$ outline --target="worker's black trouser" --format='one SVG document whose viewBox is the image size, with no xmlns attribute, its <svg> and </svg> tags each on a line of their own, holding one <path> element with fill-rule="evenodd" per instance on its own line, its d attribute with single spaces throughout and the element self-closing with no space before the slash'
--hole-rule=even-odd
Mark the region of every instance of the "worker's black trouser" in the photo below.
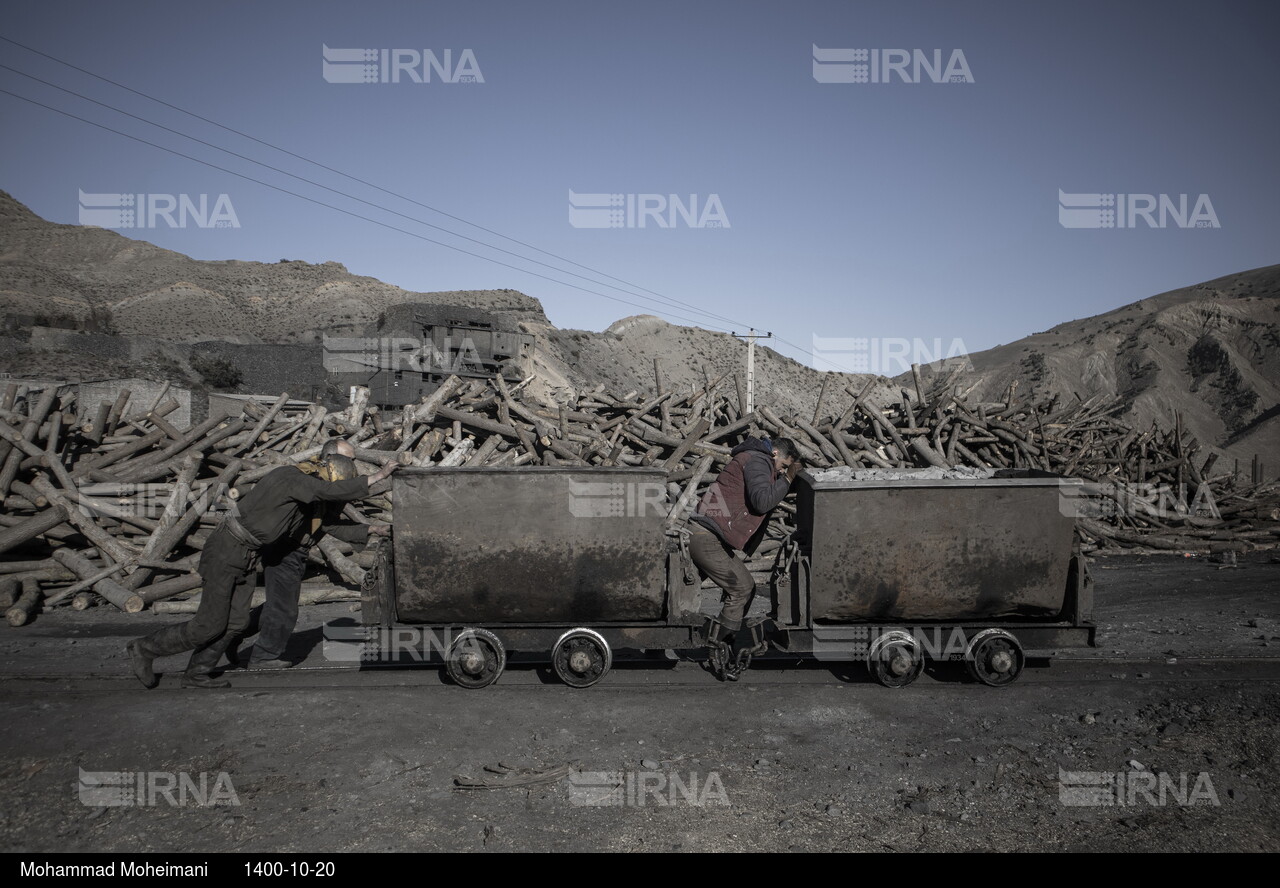
<svg viewBox="0 0 1280 888">
<path fill-rule="evenodd" d="M 301 584 L 307 567 L 307 548 L 295 546 L 290 548 L 278 548 L 263 552 L 265 600 L 259 619 L 258 635 L 254 643 L 251 661 L 258 663 L 282 658 L 298 619 Z"/>
<path fill-rule="evenodd" d="M 219 527 L 208 539 L 199 563 L 199 572 L 203 580 L 200 606 L 195 616 L 185 623 L 164 628 L 142 639 L 140 643 L 146 653 L 153 657 L 193 651 L 187 670 L 190 674 L 204 674 L 212 670 L 230 645 L 247 628 L 256 578 L 257 553 L 237 540 L 223 527 Z"/>
<path fill-rule="evenodd" d="M 716 535 L 698 525 L 690 523 L 689 553 L 693 562 L 702 573 L 713 580 L 722 590 L 724 594 L 720 622 L 728 630 L 735 631 L 741 627 L 744 616 L 750 606 L 755 594 L 755 581 L 746 565 L 734 555 L 734 551 Z"/>
</svg>

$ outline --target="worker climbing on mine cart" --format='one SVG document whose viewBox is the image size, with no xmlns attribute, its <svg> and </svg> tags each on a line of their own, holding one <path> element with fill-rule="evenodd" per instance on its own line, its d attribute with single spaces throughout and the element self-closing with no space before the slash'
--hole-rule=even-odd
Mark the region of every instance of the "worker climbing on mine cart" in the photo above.
<svg viewBox="0 0 1280 888">
<path fill-rule="evenodd" d="M 210 675 L 221 657 L 248 625 L 257 569 L 264 550 L 285 540 L 298 539 L 319 509 L 327 503 L 356 501 L 367 496 L 371 487 L 391 475 L 400 465 L 393 461 L 371 475 L 359 476 L 353 459 L 335 454 L 322 458 L 318 472 L 309 474 L 294 466 L 282 466 L 265 475 L 216 528 L 205 545 L 198 568 L 204 584 L 200 606 L 193 620 L 167 627 L 128 643 L 127 650 L 134 673 L 148 689 L 157 685 L 152 663 L 155 657 L 193 651 L 181 683 L 186 688 L 214 688 L 230 686 L 228 681 L 215 679 Z"/>
<path fill-rule="evenodd" d="M 751 657 L 768 650 L 758 623 L 743 624 L 755 594 L 755 582 L 746 565 L 735 556 L 735 550 L 751 555 L 764 535 L 770 513 L 787 495 L 790 485 L 803 466 L 795 443 L 783 437 L 776 440 L 749 438 L 732 450 L 730 461 L 703 496 L 690 520 L 689 554 L 703 575 L 709 577 L 724 591 L 721 614 L 708 622 L 707 639 L 712 667 L 721 679 L 735 681 Z"/>
</svg>

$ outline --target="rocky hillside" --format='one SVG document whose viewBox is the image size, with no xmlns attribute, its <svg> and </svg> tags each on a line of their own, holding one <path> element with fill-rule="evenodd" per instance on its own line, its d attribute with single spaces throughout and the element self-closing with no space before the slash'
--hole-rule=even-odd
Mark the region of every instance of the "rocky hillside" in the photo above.
<svg viewBox="0 0 1280 888">
<path fill-rule="evenodd" d="M 350 274 L 340 262 L 312 263 L 283 260 L 274 264 L 238 261 L 200 261 L 106 229 L 46 222 L 6 193 L 0 191 L 0 310 L 10 328 L 42 324 L 129 335 L 146 335 L 181 342 L 215 339 L 287 343 L 319 340 L 320 334 L 362 329 L 390 305 L 405 302 L 445 302 L 511 313 L 513 320 L 545 320 L 538 301 L 512 290 L 416 294 L 371 278 Z"/>
<path fill-rule="evenodd" d="M 549 400 L 604 382 L 621 390 L 651 391 L 655 385 L 654 360 L 670 388 L 703 387 L 705 378 L 745 369 L 745 344 L 724 334 L 670 324 L 650 315 L 621 320 L 604 333 L 560 330 L 548 323 L 539 300 L 513 290 L 415 293 L 348 272 L 340 263 L 200 261 L 106 229 L 49 223 L 4 192 L 0 192 L 0 316 L 9 335 L 9 354 L 0 356 L 0 373 L 63 378 L 162 374 L 188 384 L 199 380 L 188 364 L 194 349 L 169 346 L 214 341 L 287 345 L 320 341 L 321 335 L 370 335 L 379 315 L 392 305 L 411 302 L 472 306 L 494 312 L 510 326 L 536 335 L 538 347 L 533 368 L 541 377 L 534 390 Z M 824 374 L 833 376 L 829 397 L 847 402 L 843 385 L 861 383 L 861 377 L 820 373 L 762 346 L 757 351 L 759 398 L 776 409 L 812 413 Z M 28 344 L 31 327 L 54 326 L 122 337 L 118 348 L 98 349 L 97 355 L 63 349 L 54 353 Z"/>
<path fill-rule="evenodd" d="M 1167 428 L 1173 426 L 1175 413 L 1181 413 L 1184 426 L 1203 444 L 1216 447 L 1245 464 L 1256 453 L 1267 465 L 1269 478 L 1280 468 L 1280 305 L 1280 265 L 1276 265 L 1236 274 L 1146 298 L 1105 314 L 1066 323 L 1009 344 L 970 355 L 974 370 L 969 384 L 978 383 L 975 393 L 995 401 L 1016 380 L 1019 391 L 1086 399 L 1098 393 L 1119 398 L 1124 407 L 1119 416 L 1144 429 L 1154 421 Z"/>
<path fill-rule="evenodd" d="M 318 341 L 323 333 L 366 335 L 389 305 L 411 302 L 474 306 L 491 312 L 537 339 L 535 393 L 551 401 L 604 382 L 612 389 L 650 392 L 655 387 L 655 360 L 666 387 L 685 390 L 727 373 L 741 375 L 745 367 L 745 344 L 732 337 L 643 315 L 620 320 L 603 333 L 558 329 L 549 323 L 538 300 L 514 290 L 415 293 L 350 273 L 339 263 L 199 261 L 105 229 L 49 223 L 0 191 L 0 315 L 4 321 L 0 373 L 67 378 L 162 374 L 184 381 L 198 381 L 187 362 L 194 349 L 214 346 L 210 340 L 295 346 Z M 1139 426 L 1171 426 L 1176 412 L 1196 439 L 1244 461 L 1280 452 L 1280 266 L 1269 266 L 1150 297 L 1102 315 L 1066 323 L 1016 342 L 970 356 L 976 396 L 998 401 L 1014 381 L 1022 392 L 1071 399 L 1103 394 L 1122 401 L 1122 417 Z M 846 385 L 860 388 L 868 377 L 818 372 L 762 346 L 757 349 L 757 400 L 782 412 L 813 413 L 824 379 L 830 384 L 823 412 L 847 405 Z M 92 356 L 76 350 L 42 351 L 29 341 L 31 327 L 48 325 L 120 336 L 120 347 Z M 874 394 L 894 399 L 901 384 L 912 388 L 909 374 L 896 381 L 880 380 Z M 1280 466 L 1280 457 L 1272 457 L 1271 476 Z"/>
</svg>

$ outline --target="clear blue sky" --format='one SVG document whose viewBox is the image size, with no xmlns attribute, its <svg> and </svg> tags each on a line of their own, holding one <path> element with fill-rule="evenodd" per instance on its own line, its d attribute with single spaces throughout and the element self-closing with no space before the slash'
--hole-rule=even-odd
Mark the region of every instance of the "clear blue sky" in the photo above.
<svg viewBox="0 0 1280 888">
<path fill-rule="evenodd" d="M 597 329 L 640 311 L 694 318 L 711 328 L 772 330 L 787 340 L 778 349 L 808 362 L 812 335 L 960 339 L 973 352 L 1180 286 L 1280 261 L 1280 6 L 1274 3 L 948 2 L 219 2 L 8 3 L 0 35 L 410 198 L 726 319 L 706 318 L 547 270 L 234 158 L 0 69 L 0 87 L 335 206 L 645 306 L 630 306 L 420 240 L 135 142 L 0 93 L 0 187 L 54 222 L 78 221 L 78 191 L 229 195 L 239 229 L 157 228 L 123 232 L 202 259 L 341 261 L 352 271 L 415 290 L 514 288 L 539 298 L 557 326 Z M 530 251 L 198 121 L 3 42 L 0 62 L 390 209 L 526 254 Z M 1058 191 L 1208 195 L 1221 228 L 1066 229 L 1058 222 Z M 484 83 L 329 83 L 322 75 L 322 47 L 472 51 Z M 569 192 L 719 196 L 729 228 L 575 228 L 569 223 Z M 971 83 L 819 83 L 813 74 L 813 47 L 962 51 Z"/>
</svg>

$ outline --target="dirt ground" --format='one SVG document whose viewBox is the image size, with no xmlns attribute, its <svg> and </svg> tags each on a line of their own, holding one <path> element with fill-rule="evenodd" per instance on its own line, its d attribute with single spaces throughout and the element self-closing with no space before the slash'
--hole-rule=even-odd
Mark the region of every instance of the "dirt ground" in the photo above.
<svg viewBox="0 0 1280 888">
<path fill-rule="evenodd" d="M 933 851 L 996 850 L 1174 851 L 1280 851 L 1280 566 L 1261 556 L 1230 570 L 1197 558 L 1135 557 L 1096 559 L 1098 647 L 1031 664 L 1015 684 L 998 690 L 968 683 L 949 666 L 932 669 L 911 687 L 891 691 L 869 681 L 860 667 L 757 664 L 736 684 L 721 684 L 694 662 L 623 663 L 594 688 L 573 691 L 534 667 L 511 667 L 493 687 L 471 692 L 447 684 L 437 668 L 359 670 L 322 641 L 323 623 L 354 619 L 348 604 L 306 608 L 289 654 L 305 661 L 290 671 L 229 673 L 230 691 L 180 690 L 176 680 L 183 659 L 160 660 L 161 687 L 145 692 L 126 670 L 124 641 L 176 618 L 114 613 L 105 608 L 47 613 L 23 629 L 0 628 L 0 716 L 4 720 L 0 850 L 15 852 L 251 851 Z M 83 772 L 129 772 L 130 803 L 104 807 Z M 469 790 L 456 784 L 486 777 L 505 786 Z"/>
</svg>

